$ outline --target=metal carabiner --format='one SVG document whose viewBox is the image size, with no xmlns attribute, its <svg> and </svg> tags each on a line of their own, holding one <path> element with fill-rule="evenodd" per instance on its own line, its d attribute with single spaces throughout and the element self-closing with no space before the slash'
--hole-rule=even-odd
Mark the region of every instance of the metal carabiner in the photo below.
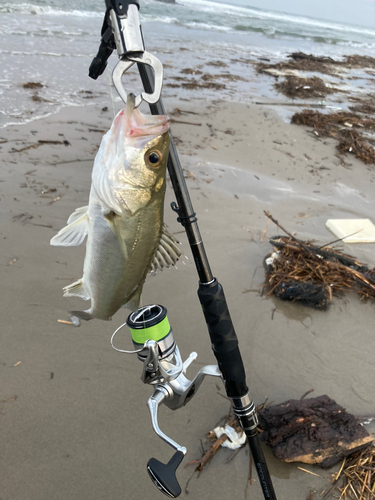
<svg viewBox="0 0 375 500">
<path fill-rule="evenodd" d="M 155 104 L 160 98 L 162 88 L 163 76 L 163 67 L 161 62 L 153 55 L 145 51 L 145 52 L 135 55 L 128 54 L 127 56 L 122 57 L 114 69 L 112 75 L 112 79 L 115 87 L 119 95 L 125 104 L 127 101 L 127 93 L 122 83 L 122 75 L 135 63 L 147 64 L 154 70 L 154 91 L 150 94 L 146 92 L 143 92 L 135 96 L 135 103 L 134 107 L 137 108 L 143 100 L 150 104 Z"/>
</svg>

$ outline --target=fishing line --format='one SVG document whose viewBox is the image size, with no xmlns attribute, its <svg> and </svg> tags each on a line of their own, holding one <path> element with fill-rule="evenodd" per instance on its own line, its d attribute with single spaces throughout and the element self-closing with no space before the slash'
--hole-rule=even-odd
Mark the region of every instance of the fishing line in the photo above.
<svg viewBox="0 0 375 500">
<path fill-rule="evenodd" d="M 114 100 L 112 91 L 111 78 L 110 73 L 111 72 L 107 71 L 108 79 L 108 83 L 110 92 L 111 102 L 112 102 L 113 118 L 115 118 L 115 113 Z"/>
</svg>

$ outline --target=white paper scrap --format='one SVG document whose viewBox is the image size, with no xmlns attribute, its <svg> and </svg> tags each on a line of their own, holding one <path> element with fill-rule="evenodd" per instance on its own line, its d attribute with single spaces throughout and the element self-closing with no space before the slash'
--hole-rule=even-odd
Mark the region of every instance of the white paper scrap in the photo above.
<svg viewBox="0 0 375 500">
<path fill-rule="evenodd" d="M 233 450 L 240 448 L 246 441 L 246 436 L 244 432 L 238 433 L 230 426 L 228 424 L 224 427 L 218 427 L 213 430 L 218 438 L 225 434 L 228 436 L 228 439 L 223 442 L 220 446 L 226 447 Z"/>
<path fill-rule="evenodd" d="M 344 243 L 375 243 L 375 225 L 368 219 L 329 219 L 326 223 L 326 227 L 338 238 L 343 238 Z"/>
</svg>

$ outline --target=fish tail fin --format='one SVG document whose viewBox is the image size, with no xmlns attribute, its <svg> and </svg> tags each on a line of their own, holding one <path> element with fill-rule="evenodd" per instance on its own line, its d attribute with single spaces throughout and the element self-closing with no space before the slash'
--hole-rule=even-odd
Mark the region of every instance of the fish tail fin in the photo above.
<svg viewBox="0 0 375 500">
<path fill-rule="evenodd" d="M 88 311 L 70 311 L 70 314 L 79 318 L 85 321 L 89 321 L 89 320 L 93 319 L 93 318 L 92 314 Z"/>
<path fill-rule="evenodd" d="M 87 214 L 88 206 L 79 208 L 69 217 L 68 221 L 68 225 L 62 229 L 51 239 L 50 244 L 53 246 L 77 246 L 81 244 L 86 236 L 88 232 L 88 218 Z"/>
</svg>

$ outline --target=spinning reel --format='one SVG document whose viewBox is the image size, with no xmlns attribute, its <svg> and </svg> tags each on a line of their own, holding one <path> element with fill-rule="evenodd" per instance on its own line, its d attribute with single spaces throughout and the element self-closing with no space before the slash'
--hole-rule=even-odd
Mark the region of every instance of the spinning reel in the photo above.
<svg viewBox="0 0 375 500">
<path fill-rule="evenodd" d="M 114 332 L 111 341 L 112 347 L 119 352 L 136 353 L 143 366 L 141 378 L 144 383 L 152 386 L 154 391 L 147 403 L 151 416 L 152 426 L 157 435 L 176 451 L 168 463 L 164 464 L 154 458 L 150 459 L 147 465 L 148 472 L 152 480 L 159 490 L 171 498 L 176 498 L 181 492 L 181 488 L 176 478 L 176 470 L 188 450 L 174 441 L 161 430 L 158 423 L 158 408 L 163 403 L 172 410 L 176 410 L 187 404 L 198 390 L 205 376 L 209 375 L 221 378 L 221 373 L 217 365 L 208 365 L 200 369 L 193 380 L 187 379 L 185 375 L 187 368 L 197 357 L 197 353 L 192 352 L 185 362 L 183 362 L 178 348 L 175 342 L 172 330 L 168 321 L 166 308 L 160 305 L 145 306 L 130 314 L 126 323 Z M 113 347 L 113 339 L 117 332 L 126 324 L 130 329 L 135 351 L 124 351 Z"/>
</svg>

